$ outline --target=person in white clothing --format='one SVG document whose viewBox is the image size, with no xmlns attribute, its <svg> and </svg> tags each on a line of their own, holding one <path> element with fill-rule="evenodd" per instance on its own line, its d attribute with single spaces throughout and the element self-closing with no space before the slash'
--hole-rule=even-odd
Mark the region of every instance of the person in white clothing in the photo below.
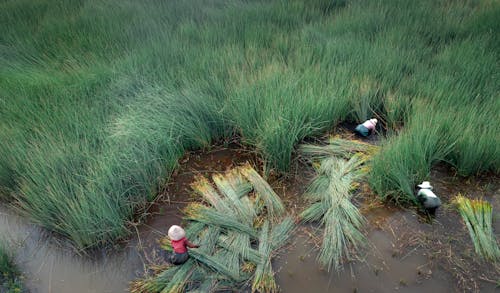
<svg viewBox="0 0 500 293">
<path fill-rule="evenodd" d="M 418 201 L 425 209 L 427 211 L 431 214 L 435 214 L 436 209 L 440 207 L 441 203 L 440 199 L 436 196 L 432 190 L 433 188 L 428 181 L 423 181 L 422 183 L 418 185 L 420 189 L 417 194 L 417 199 Z"/>
<path fill-rule="evenodd" d="M 366 120 L 364 123 L 360 124 L 356 127 L 354 131 L 359 135 L 363 137 L 366 137 L 373 133 L 375 130 L 376 125 L 378 121 L 374 118 L 372 119 Z"/>
</svg>

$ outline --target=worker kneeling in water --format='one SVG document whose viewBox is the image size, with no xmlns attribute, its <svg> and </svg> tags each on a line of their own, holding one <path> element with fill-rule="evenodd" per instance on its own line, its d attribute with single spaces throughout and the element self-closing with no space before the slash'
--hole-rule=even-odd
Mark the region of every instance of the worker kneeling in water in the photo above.
<svg viewBox="0 0 500 293">
<path fill-rule="evenodd" d="M 179 265 L 184 263 L 188 260 L 189 256 L 188 252 L 187 247 L 192 248 L 198 248 L 199 246 L 192 243 L 186 238 L 184 229 L 181 227 L 176 225 L 172 225 L 168 231 L 168 235 L 170 239 L 172 248 L 173 248 L 173 253 L 167 254 L 166 259 L 169 262 L 175 265 Z"/>
</svg>

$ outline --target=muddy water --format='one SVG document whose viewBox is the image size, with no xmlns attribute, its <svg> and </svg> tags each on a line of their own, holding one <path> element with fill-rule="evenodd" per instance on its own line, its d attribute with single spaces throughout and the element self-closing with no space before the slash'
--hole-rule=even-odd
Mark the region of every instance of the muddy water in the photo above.
<svg viewBox="0 0 500 293">
<path fill-rule="evenodd" d="M 450 251 L 458 249 L 447 240 L 457 236 L 460 250 L 471 253 L 472 246 L 458 214 L 446 204 L 460 189 L 467 188 L 472 196 L 492 194 L 486 198 L 494 204 L 494 210 L 500 209 L 499 186 L 487 180 L 458 184 L 448 171 L 438 170 L 431 175 L 435 178 L 440 178 L 435 185 L 435 189 L 440 192 L 445 204 L 431 224 L 414 210 L 403 210 L 382 205 L 371 198 L 361 198 L 358 203 L 368 222 L 366 234 L 368 241 L 363 253 L 354 261 L 345 265 L 344 270 L 340 273 L 321 270 L 316 262 L 317 246 L 322 232 L 313 226 L 301 226 L 294 236 L 294 242 L 273 264 L 277 271 L 276 278 L 282 292 L 448 292 L 457 290 L 457 277 L 439 261 Z M 132 237 L 115 248 L 97 252 L 90 256 L 76 256 L 72 250 L 56 243 L 39 228 L 18 217 L 4 207 L 0 207 L 0 233 L 2 237 L 10 239 L 17 251 L 16 261 L 25 274 L 27 284 L 32 292 L 125 292 L 129 282 L 143 274 L 147 265 L 159 262 L 157 240 L 165 235 L 169 226 L 181 222 L 180 210 L 188 201 L 195 200 L 188 187 L 198 173 L 206 176 L 229 169 L 246 161 L 257 162 L 254 154 L 234 147 L 229 149 L 219 148 L 204 153 L 196 152 L 188 154 L 181 160 L 181 165 L 156 203 L 150 208 L 147 220 L 132 228 Z M 273 187 L 283 198 L 289 210 L 295 214 L 303 209 L 305 203 L 299 198 L 313 174 L 300 166 L 294 176 L 274 181 Z M 477 288 L 471 285 L 471 290 L 479 289 L 483 292 L 495 292 L 495 286 L 491 282 L 498 274 L 483 275 L 483 271 L 491 267 L 480 267 L 470 274 L 480 275 L 491 281 L 480 283 Z M 500 220 L 496 215 L 493 223 L 496 233 L 500 231 Z M 435 251 L 428 248 L 435 244 Z"/>
<path fill-rule="evenodd" d="M 124 292 L 128 286 L 128 282 L 144 272 L 144 264 L 147 263 L 146 254 L 142 252 L 141 247 L 151 253 L 157 246 L 154 240 L 165 231 L 162 226 L 178 221 L 178 211 L 174 208 L 164 211 L 164 215 L 153 221 L 148 222 L 148 226 L 141 227 L 136 235 L 140 235 L 141 242 L 138 236 L 134 237 L 126 244 L 116 248 L 96 252 L 92 257 L 75 255 L 74 251 L 63 245 L 56 243 L 39 228 L 31 224 L 2 207 L 0 211 L 0 233 L 3 239 L 8 239 L 16 253 L 16 261 L 26 278 L 26 284 L 32 293 L 38 292 L 42 293 L 49 292 Z"/>
<path fill-rule="evenodd" d="M 317 253 L 316 243 L 318 238 L 309 236 L 310 231 L 299 232 L 294 244 L 275 265 L 281 270 L 277 275 L 277 279 L 283 292 L 390 292 L 400 290 L 407 292 L 447 292 L 450 288 L 450 279 L 446 274 L 440 271 L 434 271 L 429 267 L 427 257 L 420 251 L 411 251 L 402 255 L 397 243 L 399 238 L 391 232 L 378 229 L 372 229 L 367 236 L 369 243 L 366 250 L 366 255 L 362 255 L 358 260 L 345 265 L 344 270 L 339 273 L 322 270 L 316 261 Z M 387 212 L 381 220 L 388 222 L 406 221 L 411 222 L 415 221 L 410 212 Z M 308 227 L 303 230 L 312 230 Z"/>
<path fill-rule="evenodd" d="M 405 210 L 378 202 L 372 195 L 355 199 L 367 221 L 367 242 L 365 247 L 356 259 L 346 264 L 341 272 L 328 272 L 318 267 L 317 258 L 322 230 L 312 226 L 303 226 L 298 229 L 291 247 L 283 253 L 273 264 L 279 271 L 276 277 L 279 285 L 283 292 L 460 292 L 500 292 L 496 284 L 500 278 L 500 268 L 478 260 L 467 230 L 453 204 L 452 200 L 459 192 L 473 198 L 483 198 L 493 205 L 493 228 L 497 238 L 500 239 L 500 213 L 494 211 L 500 210 L 500 180 L 494 176 L 465 180 L 450 175 L 451 171 L 441 166 L 432 171 L 434 189 L 443 201 L 443 206 L 438 211 L 436 217 L 430 218 L 416 210 Z"/>
</svg>

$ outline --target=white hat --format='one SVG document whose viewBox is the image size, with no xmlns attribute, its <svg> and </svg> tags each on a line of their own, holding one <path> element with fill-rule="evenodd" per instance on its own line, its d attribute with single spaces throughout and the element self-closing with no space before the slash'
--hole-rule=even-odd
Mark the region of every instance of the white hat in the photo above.
<svg viewBox="0 0 500 293">
<path fill-rule="evenodd" d="M 432 189 L 433 187 L 431 186 L 429 181 L 423 181 L 422 183 L 417 186 L 423 189 Z"/>
<path fill-rule="evenodd" d="M 168 235 L 170 239 L 176 241 L 182 239 L 184 236 L 185 238 L 185 233 L 184 229 L 179 226 L 175 225 L 173 225 L 169 228 L 168 233 Z"/>
<path fill-rule="evenodd" d="M 378 120 L 374 118 L 369 120 L 373 125 L 376 125 L 378 122 Z"/>
</svg>

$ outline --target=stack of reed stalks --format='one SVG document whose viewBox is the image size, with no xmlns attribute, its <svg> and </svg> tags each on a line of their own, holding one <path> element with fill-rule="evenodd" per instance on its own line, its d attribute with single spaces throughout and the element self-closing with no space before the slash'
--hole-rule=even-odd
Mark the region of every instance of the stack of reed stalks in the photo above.
<svg viewBox="0 0 500 293">
<path fill-rule="evenodd" d="M 319 263 L 329 269 L 333 267 L 337 270 L 341 269 L 344 258 L 350 258 L 350 248 L 358 249 L 366 240 L 362 232 L 364 220 L 358 209 L 351 201 L 352 193 L 367 171 L 366 161 L 377 151 L 378 147 L 361 142 L 347 140 L 339 138 L 331 138 L 325 146 L 308 145 L 301 145 L 301 151 L 314 162 L 320 161 L 316 166 L 317 175 L 310 185 L 305 195 L 311 204 L 301 215 L 304 222 L 318 222 L 324 227 L 323 238 L 318 259 Z"/>
<path fill-rule="evenodd" d="M 459 193 L 454 201 L 457 203 L 458 209 L 466 225 L 475 248 L 476 253 L 485 259 L 495 262 L 500 261 L 500 250 L 493 232 L 492 223 L 492 208 L 491 204 L 481 199 L 468 199 L 460 194 Z"/>
<path fill-rule="evenodd" d="M 284 216 L 284 206 L 280 199 L 265 180 L 248 164 L 225 173 L 212 176 L 213 184 L 204 177 L 197 177 L 191 188 L 200 196 L 206 204 L 192 203 L 185 208 L 186 219 L 190 223 L 186 231 L 189 241 L 201 244 L 200 248 L 190 250 L 190 260 L 181 266 L 172 266 L 152 277 L 136 281 L 132 285 L 132 292 L 209 292 L 218 290 L 240 288 L 251 285 L 252 292 L 277 292 L 278 288 L 274 279 L 274 274 L 271 263 L 272 258 L 287 241 L 294 227 L 293 219 Z M 168 244 L 164 249 L 171 250 Z"/>
</svg>

